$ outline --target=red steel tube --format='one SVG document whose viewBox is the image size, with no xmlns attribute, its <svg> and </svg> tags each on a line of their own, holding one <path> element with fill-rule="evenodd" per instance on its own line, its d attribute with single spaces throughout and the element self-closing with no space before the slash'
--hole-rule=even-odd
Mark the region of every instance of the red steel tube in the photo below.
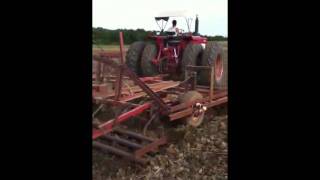
<svg viewBox="0 0 320 180">
<path fill-rule="evenodd" d="M 138 115 L 145 111 L 147 109 L 151 107 L 151 103 L 148 102 L 131 110 L 127 112 L 122 114 L 118 117 L 116 122 L 113 122 L 116 120 L 111 120 L 105 123 L 100 126 L 100 129 L 93 129 L 92 139 L 94 140 L 95 139 L 111 131 L 114 125 L 118 123 L 124 122 L 125 121 L 131 117 Z"/>
<path fill-rule="evenodd" d="M 120 55 L 120 60 L 121 68 L 120 66 L 118 77 L 116 82 L 115 95 L 115 99 L 118 100 L 119 100 L 119 99 L 121 95 L 122 84 L 123 74 L 123 70 L 122 66 L 124 63 L 124 59 L 125 57 L 123 49 L 124 44 L 123 39 L 123 32 L 119 32 L 120 40 L 120 51 L 121 57 Z"/>
<path fill-rule="evenodd" d="M 121 64 L 123 64 L 125 59 L 124 48 L 123 34 L 122 30 L 120 33 L 119 31 L 120 41 L 120 52 L 121 56 L 120 61 L 121 59 Z"/>
</svg>

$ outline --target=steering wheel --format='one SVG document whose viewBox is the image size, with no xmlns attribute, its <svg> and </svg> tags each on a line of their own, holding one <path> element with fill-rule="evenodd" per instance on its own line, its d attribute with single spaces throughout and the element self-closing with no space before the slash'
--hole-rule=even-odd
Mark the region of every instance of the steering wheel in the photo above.
<svg viewBox="0 0 320 180">
<path fill-rule="evenodd" d="M 184 34 L 184 30 L 182 29 L 178 29 L 178 31 L 177 35 L 181 36 L 182 35 Z"/>
</svg>

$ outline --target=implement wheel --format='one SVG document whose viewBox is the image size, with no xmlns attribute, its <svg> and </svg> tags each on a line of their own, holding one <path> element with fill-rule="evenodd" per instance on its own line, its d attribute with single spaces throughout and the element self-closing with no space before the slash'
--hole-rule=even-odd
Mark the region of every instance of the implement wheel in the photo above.
<svg viewBox="0 0 320 180">
<path fill-rule="evenodd" d="M 184 118 L 185 122 L 189 125 L 193 127 L 197 127 L 200 126 L 203 121 L 204 117 L 204 111 L 200 113 L 198 112 L 194 112 L 191 116 Z M 191 102 L 197 100 L 199 100 L 203 98 L 202 94 L 196 91 L 190 91 L 186 93 L 179 96 L 179 102 L 182 103 L 186 103 Z"/>
</svg>

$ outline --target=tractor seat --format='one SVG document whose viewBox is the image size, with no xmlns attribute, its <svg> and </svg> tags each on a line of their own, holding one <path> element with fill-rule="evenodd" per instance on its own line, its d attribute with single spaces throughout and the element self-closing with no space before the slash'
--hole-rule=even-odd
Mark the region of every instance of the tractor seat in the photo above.
<svg viewBox="0 0 320 180">
<path fill-rule="evenodd" d="M 181 41 L 179 40 L 170 40 L 167 42 L 169 46 L 175 46 L 179 45 Z"/>
<path fill-rule="evenodd" d="M 171 36 L 175 36 L 176 34 L 176 32 L 172 31 L 165 31 L 165 35 Z"/>
</svg>

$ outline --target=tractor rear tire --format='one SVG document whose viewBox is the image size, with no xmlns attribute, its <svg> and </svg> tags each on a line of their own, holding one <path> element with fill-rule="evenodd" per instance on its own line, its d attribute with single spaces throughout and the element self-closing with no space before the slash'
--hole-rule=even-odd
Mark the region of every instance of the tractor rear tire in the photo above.
<svg viewBox="0 0 320 180">
<path fill-rule="evenodd" d="M 188 91 L 188 92 L 183 94 L 178 97 L 179 103 L 187 103 L 192 101 L 199 100 L 203 98 L 202 94 L 196 91 Z M 202 114 L 196 117 L 192 114 L 193 115 L 184 118 L 183 120 L 189 125 L 193 127 L 197 127 L 200 126 L 203 121 L 204 117 L 204 111 Z"/>
<path fill-rule="evenodd" d="M 133 72 L 139 76 L 140 74 L 141 76 L 141 70 L 140 66 L 142 53 L 145 46 L 145 42 L 141 41 L 137 41 L 130 45 L 130 46 L 126 54 L 126 64 Z"/>
<path fill-rule="evenodd" d="M 199 64 L 201 60 L 201 58 L 203 51 L 203 47 L 199 44 L 193 44 L 189 43 L 184 50 L 183 53 L 180 69 L 181 74 L 180 75 L 180 80 L 184 80 L 185 79 L 185 75 L 186 67 L 187 65 L 191 65 L 195 66 Z"/>
<path fill-rule="evenodd" d="M 217 89 L 221 89 L 225 88 L 226 84 L 226 83 L 223 82 L 227 79 L 223 76 L 226 76 L 226 72 L 224 69 L 225 62 L 226 60 L 223 56 L 223 50 L 216 42 L 208 41 L 201 60 L 201 66 L 207 66 L 214 67 L 214 88 Z M 210 86 L 210 70 L 204 70 L 199 72 L 198 81 L 199 84 L 208 86 L 209 84 Z"/>
<path fill-rule="evenodd" d="M 141 61 L 141 65 L 142 75 L 145 76 L 153 76 L 159 74 L 156 65 L 153 64 L 152 61 L 156 56 L 157 54 L 157 48 L 155 44 L 146 44 L 146 45 L 143 51 Z"/>
</svg>

